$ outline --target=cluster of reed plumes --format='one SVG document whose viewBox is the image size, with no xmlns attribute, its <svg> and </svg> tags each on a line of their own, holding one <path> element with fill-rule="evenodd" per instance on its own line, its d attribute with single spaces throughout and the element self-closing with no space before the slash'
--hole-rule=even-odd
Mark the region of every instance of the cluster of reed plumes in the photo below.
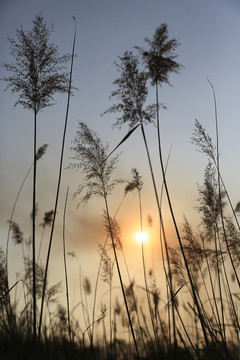
<svg viewBox="0 0 240 360">
<path fill-rule="evenodd" d="M 47 43 L 49 33 L 41 15 L 36 15 L 33 32 L 24 33 L 22 29 L 17 32 L 21 47 L 11 38 L 11 48 L 18 48 L 19 54 L 31 62 L 30 73 L 33 85 L 39 90 L 32 95 L 27 83 L 16 82 L 14 76 L 21 74 L 21 63 L 4 67 L 14 75 L 4 78 L 13 92 L 21 93 L 18 103 L 34 112 L 35 126 L 38 111 L 49 105 L 54 92 L 67 92 L 68 98 L 59 171 L 59 176 L 54 209 L 46 212 L 41 223 L 42 233 L 38 254 L 36 254 L 35 235 L 37 206 L 36 201 L 36 165 L 47 149 L 46 144 L 37 151 L 34 145 L 34 160 L 18 192 L 9 223 L 6 251 L 0 250 L 0 358 L 47 359 L 140 359 L 236 359 L 240 357 L 239 334 L 239 304 L 240 230 L 237 214 L 239 207 L 234 208 L 222 178 L 219 159 L 217 108 L 214 88 L 210 82 L 214 95 L 216 134 L 216 147 L 200 123 L 196 120 L 192 141 L 198 149 L 206 155 L 208 160 L 204 176 L 204 184 L 198 187 L 199 195 L 197 207 L 201 221 L 197 233 L 192 229 L 188 220 L 184 218 L 184 226 L 180 229 L 176 221 L 166 177 L 167 165 L 163 163 L 159 114 L 160 107 L 158 90 L 164 83 L 169 84 L 169 74 L 180 72 L 182 67 L 177 61 L 175 51 L 179 44 L 174 38 L 169 40 L 167 25 L 163 24 L 157 28 L 152 39 L 145 39 L 148 48 L 135 47 L 133 51 L 126 51 L 116 64 L 119 77 L 113 82 L 116 87 L 110 97 L 118 101 L 104 113 L 119 113 L 115 126 L 129 125 L 129 129 L 126 135 L 111 153 L 96 133 L 89 128 L 86 123 L 80 122 L 71 146 L 72 154 L 69 168 L 81 170 L 84 177 L 74 195 L 79 201 L 79 206 L 97 196 L 102 199 L 104 206 L 103 222 L 106 230 L 106 241 L 98 247 L 100 259 L 93 292 L 90 280 L 84 276 L 79 263 L 80 301 L 83 316 L 81 322 L 75 318 L 74 309 L 70 309 L 68 280 L 71 275 L 68 270 L 67 257 L 78 258 L 74 251 L 66 255 L 65 233 L 68 190 L 65 201 L 62 232 L 65 281 L 48 286 L 48 269 L 60 188 L 63 155 L 70 97 L 76 32 L 74 38 L 68 87 L 66 83 L 66 73 L 53 77 L 44 80 L 53 86 L 42 93 L 40 78 L 53 68 L 46 68 L 42 74 L 40 69 L 46 65 L 46 58 L 40 58 L 29 50 L 37 37 L 43 34 Z M 109 208 L 109 198 L 123 180 L 112 177 L 119 158 L 114 153 L 138 128 L 141 132 L 148 161 L 159 218 L 159 239 L 160 247 L 159 260 L 162 264 L 165 282 L 158 283 L 152 270 L 147 269 L 143 241 L 141 261 L 143 270 L 144 285 L 137 285 L 130 274 L 121 238 L 121 233 L 117 218 L 118 212 L 126 196 L 133 191 L 138 195 L 139 218 L 142 232 L 142 193 L 143 181 L 137 169 L 132 169 L 132 179 L 127 183 L 122 201 L 115 214 L 111 214 Z M 14 219 L 14 212 L 19 194 L 33 166 L 34 172 L 33 210 L 31 216 L 33 227 L 32 237 L 26 240 L 20 226 Z M 24 270 L 13 286 L 9 285 L 8 249 L 11 236 L 15 244 L 22 247 Z M 145 125 L 155 122 L 156 118 L 159 162 L 162 173 L 161 183 L 157 182 L 145 132 Z M 177 247 L 170 247 L 163 220 L 161 199 L 165 192 L 178 242 Z M 100 314 L 97 308 L 97 296 L 100 280 L 109 286 L 109 302 L 101 304 Z M 41 246 L 46 227 L 50 228 L 49 245 L 45 267 L 40 263 Z M 49 64 L 66 61 L 68 57 L 58 58 L 55 47 L 47 47 L 45 43 L 38 43 L 47 53 Z M 115 271 L 118 277 L 121 292 L 117 299 L 113 298 L 113 278 Z M 156 88 L 156 102 L 149 105 L 147 101 L 149 83 Z M 63 287 L 66 293 L 66 308 L 58 303 L 58 295 Z M 124 263 L 124 270 L 128 276 L 128 281 L 124 283 L 122 265 L 119 261 L 120 252 Z M 92 307 L 88 306 L 91 293 L 93 297 Z M 30 40 L 26 51 L 26 39 Z M 55 57 L 51 58 L 53 48 Z M 139 289 L 144 290 L 140 296 Z"/>
</svg>

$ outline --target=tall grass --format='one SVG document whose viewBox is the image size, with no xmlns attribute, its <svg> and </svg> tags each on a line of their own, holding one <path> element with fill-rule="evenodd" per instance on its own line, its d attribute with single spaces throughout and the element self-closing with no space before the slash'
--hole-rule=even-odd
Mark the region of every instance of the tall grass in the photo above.
<svg viewBox="0 0 240 360">
<path fill-rule="evenodd" d="M 26 236 L 14 217 L 16 205 L 25 181 L 33 166 L 36 182 L 36 164 L 47 148 L 39 152 L 34 151 L 34 161 L 22 183 L 12 209 L 6 243 L 6 256 L 0 248 L 0 357 L 6 359 L 18 358 L 29 359 L 93 359 L 97 360 L 170 359 L 205 359 L 234 360 L 240 358 L 239 292 L 240 244 L 239 223 L 221 174 L 219 154 L 219 135 L 216 97 L 214 87 L 210 82 L 214 98 L 216 137 L 216 146 L 201 124 L 196 120 L 192 140 L 196 147 L 207 156 L 203 184 L 198 186 L 199 199 L 196 208 L 199 214 L 199 226 L 194 230 L 186 218 L 181 226 L 176 222 L 164 167 L 161 143 L 159 88 L 163 83 L 167 83 L 170 72 L 177 72 L 182 68 L 176 61 L 175 49 L 180 44 L 174 39 L 168 40 L 167 25 L 163 24 L 157 29 L 152 40 L 146 39 L 149 49 L 138 48 L 146 69 L 141 69 L 139 57 L 132 52 L 126 51 L 116 64 L 119 76 L 114 83 L 117 88 L 111 96 L 119 101 L 106 112 L 121 114 L 115 124 L 120 127 L 128 123 L 129 132 L 111 153 L 99 136 L 84 123 L 80 121 L 71 148 L 73 155 L 68 168 L 82 171 L 81 181 L 74 197 L 79 200 L 79 206 L 86 205 L 90 199 L 100 197 L 104 206 L 103 224 L 107 234 L 104 242 L 99 244 L 100 257 L 94 290 L 79 261 L 79 282 L 80 298 L 76 305 L 70 310 L 71 288 L 68 283 L 73 276 L 67 263 L 66 241 L 68 188 L 63 211 L 63 259 L 65 279 L 66 308 L 58 302 L 58 296 L 61 289 L 61 281 L 50 287 L 48 281 L 48 269 L 60 193 L 61 176 L 72 82 L 72 75 L 76 36 L 75 24 L 70 75 L 68 83 L 68 97 L 60 159 L 59 172 L 54 210 L 45 212 L 42 224 L 43 229 L 37 261 L 35 257 L 34 238 L 37 208 L 34 192 L 32 216 L 33 229 L 31 242 L 26 241 Z M 118 212 L 125 204 L 123 200 L 130 191 L 137 191 L 140 227 L 142 233 L 144 208 L 141 177 L 136 169 L 131 170 L 133 177 L 125 187 L 124 195 L 113 218 L 110 200 L 124 180 L 112 177 L 118 162 L 118 156 L 112 156 L 116 149 L 124 144 L 139 127 L 147 157 L 159 219 L 158 228 L 160 246 L 159 263 L 162 263 L 165 283 L 159 281 L 154 272 L 148 270 L 143 241 L 141 245 L 141 255 L 137 262 L 142 264 L 143 285 L 136 282 L 129 272 L 129 254 L 125 252 L 120 234 L 120 228 L 116 219 Z M 155 174 L 160 166 L 162 174 L 161 184 L 166 195 L 179 245 L 170 247 L 166 234 L 161 201 L 160 188 Z M 8 265 L 10 235 L 15 246 L 19 247 L 22 254 L 23 271 L 17 278 L 16 283 L 10 287 L 8 277 L 11 270 Z M 145 131 L 145 125 L 153 123 L 156 115 L 157 121 L 157 132 L 159 165 L 153 164 Z M 51 231 L 45 268 L 39 263 L 45 226 L 51 226 Z M 108 285 L 108 306 L 100 296 L 99 278 Z M 148 105 L 147 99 L 149 79 L 156 91 L 156 103 Z M 113 285 L 115 273 L 118 277 L 120 294 L 114 301 L 115 289 Z M 81 306 L 82 315 L 75 319 L 76 310 Z M 232 214 L 228 214 L 225 199 L 228 200 Z M 129 209 L 125 208 L 125 216 L 131 216 Z M 38 342 L 36 342 L 36 326 L 38 326 Z M 34 249 L 31 257 L 30 246 L 32 242 Z M 73 257 L 77 258 L 74 252 L 70 253 Z M 41 306 L 38 314 L 38 302 Z"/>
</svg>

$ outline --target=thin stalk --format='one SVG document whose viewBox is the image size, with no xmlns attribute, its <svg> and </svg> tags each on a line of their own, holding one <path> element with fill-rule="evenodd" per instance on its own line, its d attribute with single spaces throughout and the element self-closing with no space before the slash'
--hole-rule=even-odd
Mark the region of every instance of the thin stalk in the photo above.
<svg viewBox="0 0 240 360">
<path fill-rule="evenodd" d="M 217 265 L 216 263 L 217 269 L 217 276 L 218 282 L 219 294 L 221 306 L 222 320 L 222 321 L 223 339 L 226 344 L 226 336 L 224 322 L 225 324 L 224 318 L 223 301 L 222 295 L 222 291 L 220 277 L 220 270 L 218 256 L 217 236 L 216 231 L 218 231 L 217 228 L 214 232 L 214 241 L 215 245 L 216 257 Z"/>
<path fill-rule="evenodd" d="M 12 210 L 9 222 L 8 232 L 6 246 L 6 265 L 7 283 L 8 281 L 8 261 L 9 243 L 10 238 L 11 226 L 15 210 L 18 200 L 19 197 L 22 189 L 25 183 L 28 176 L 32 169 L 34 163 L 32 163 L 22 182 L 15 199 Z"/>
<path fill-rule="evenodd" d="M 170 284 L 169 283 L 169 282 L 166 271 L 165 269 L 166 287 L 167 293 L 168 313 L 168 324 L 169 330 L 168 328 L 169 334 L 169 346 L 171 346 L 171 328 L 170 313 L 170 309 L 169 307 L 171 306 L 169 300 L 170 300 L 170 296 L 172 297 L 173 291 L 170 291 L 170 295 L 169 293 L 169 285 L 171 286 L 171 290 L 172 288 L 172 276 Z M 162 206 L 162 200 L 163 196 L 164 184 L 162 180 L 162 182 L 160 196 L 160 210 Z M 171 146 L 169 151 L 165 167 L 165 176 L 166 174 L 168 165 L 170 157 L 172 146 Z M 175 327 L 175 320 L 174 311 L 173 307 L 174 303 L 172 301 L 173 327 Z M 161 246 L 162 256 L 163 261 L 164 261 L 163 256 L 162 241 L 161 237 L 162 235 L 161 228 L 160 231 L 160 242 Z M 163 231 L 164 243 L 167 244 L 165 236 L 165 232 L 163 227 Z M 169 260 L 168 251 L 167 253 L 167 258 L 169 262 Z M 168 263 L 169 270 L 170 272 L 170 262 L 169 265 Z"/>
<path fill-rule="evenodd" d="M 196 292 L 197 298 L 198 296 L 199 303 L 201 307 L 203 316 L 203 320 L 207 330 L 211 338 L 213 343 L 217 341 L 214 340 L 216 340 L 215 338 L 212 329 L 213 331 L 209 317 L 205 309 L 199 294 L 200 293 Z M 195 314 L 199 317 L 198 311 L 197 313 L 194 308 L 192 308 L 190 304 L 189 305 L 192 309 Z M 196 284 L 193 285 L 195 286 L 197 290 L 197 288 Z"/>
<path fill-rule="evenodd" d="M 102 252 L 100 259 L 97 275 L 96 280 L 94 294 L 93 306 L 92 321 L 92 325 L 91 340 L 91 344 L 93 344 L 94 327 L 95 323 L 95 311 L 96 307 L 97 291 L 98 285 L 101 269 L 103 256 L 106 246 L 108 238 L 108 236 L 107 236 L 103 247 Z"/>
<path fill-rule="evenodd" d="M 164 188 L 166 189 L 166 174 L 163 163 L 162 154 L 161 143 L 160 132 L 160 128 L 159 109 L 159 104 L 158 85 L 158 81 L 156 84 L 156 98 L 157 118 L 157 128 L 158 142 L 159 158 L 162 171 L 163 181 Z M 172 278 L 171 267 L 170 262 L 168 258 L 168 248 L 167 243 L 165 244 L 166 250 L 168 263 L 169 275 L 170 288 L 171 296 L 172 298 Z M 173 326 L 174 346 L 175 348 L 176 342 L 176 338 L 175 321 L 174 306 L 172 302 L 172 314 Z"/>
<path fill-rule="evenodd" d="M 39 249 L 38 250 L 37 263 L 39 263 L 40 256 L 42 245 L 44 234 L 45 227 L 43 226 L 41 237 L 40 242 Z"/>
<path fill-rule="evenodd" d="M 190 283 L 195 303 L 196 303 L 197 308 L 205 341 L 207 347 L 209 347 L 209 344 L 206 331 L 204 321 L 201 312 L 193 282 L 187 261 L 183 247 L 182 241 L 180 235 L 173 210 L 169 192 L 167 184 L 165 175 L 163 162 L 162 155 L 160 139 L 159 115 L 158 107 L 158 84 L 156 84 L 157 107 L 158 130 L 159 148 L 159 154 L 160 162 L 162 173 L 164 185 L 171 215 L 176 233 L 177 237 L 180 247 L 181 252 L 183 257 L 184 263 Z"/>
<path fill-rule="evenodd" d="M 61 158 L 60 156 L 59 172 L 57 188 L 53 218 L 50 237 L 48 250 L 46 262 L 44 280 L 42 293 L 41 306 L 39 322 L 38 334 L 39 340 L 41 336 L 41 330 L 43 311 L 44 301 L 46 288 L 48 267 L 50 256 L 52 242 L 54 230 L 56 216 L 60 189 L 62 170 L 63 159 L 65 143 L 66 134 L 68 119 L 68 115 L 69 111 L 70 101 L 72 82 L 73 64 L 75 48 L 76 36 L 76 21 L 73 17 L 75 25 L 74 34 L 71 62 L 71 63 L 69 83 L 67 103 L 65 121 L 62 141 Z"/>
<path fill-rule="evenodd" d="M 159 352 L 160 348 L 159 341 L 157 334 L 156 328 L 154 322 L 152 308 L 150 300 L 148 287 L 146 273 L 146 269 L 144 252 L 143 241 L 142 242 L 141 246 L 142 254 L 142 262 L 143 266 L 144 278 L 145 285 L 147 298 L 149 311 L 150 315 L 151 321 L 152 326 L 155 339 L 158 350 Z M 142 208 L 141 195 L 140 190 L 138 190 L 139 202 L 140 221 L 140 227 L 142 233 Z"/>
<path fill-rule="evenodd" d="M 219 174 L 222 185 L 224 189 L 224 193 L 226 194 L 229 204 L 233 213 L 233 215 L 239 230 L 240 232 L 240 226 L 239 222 L 237 218 L 237 216 L 232 204 L 230 197 L 226 188 L 225 184 L 221 175 L 221 173 Z M 214 162 L 216 166 L 216 161 L 214 158 Z M 230 253 L 230 250 L 229 251 Z"/>
<path fill-rule="evenodd" d="M 207 288 L 206 281 L 205 281 L 203 273 L 199 264 L 199 269 L 201 276 L 203 284 L 207 297 L 207 301 L 209 302 L 212 312 L 213 315 L 216 323 L 217 324 L 219 325 L 218 322 L 215 312 L 213 305 L 211 301 L 209 293 Z"/>
<path fill-rule="evenodd" d="M 199 354 L 197 350 L 194 346 L 190 338 L 184 323 L 177 307 L 175 303 L 175 309 L 180 321 L 184 331 L 191 346 L 198 359 L 200 359 Z"/>
<path fill-rule="evenodd" d="M 79 265 L 79 278 L 80 286 L 79 284 L 80 291 L 80 295 L 82 307 L 82 311 L 85 324 L 86 328 L 84 332 L 84 333 L 87 332 L 90 341 L 91 343 L 91 330 L 89 325 L 89 321 L 88 323 L 86 317 L 87 315 L 88 321 L 89 319 L 88 312 L 86 306 L 84 304 L 82 290 L 82 277 L 83 277 L 80 264 Z M 85 314 L 86 313 L 86 316 Z"/>
<path fill-rule="evenodd" d="M 170 311 L 169 307 L 170 309 L 170 304 L 169 299 L 170 301 L 169 291 L 168 280 L 166 280 L 167 284 L 166 283 L 167 297 L 167 302 L 168 304 L 167 308 L 168 324 L 168 335 L 169 333 L 168 340 L 168 345 L 170 349 L 171 346 L 171 324 Z"/>
<path fill-rule="evenodd" d="M 196 312 L 194 312 L 194 325 L 195 329 L 196 343 L 196 348 L 198 352 L 199 349 L 198 347 L 199 343 L 199 336 L 197 324 L 197 317 Z M 195 305 L 193 301 L 193 307 L 195 311 L 195 309 Z"/>
<path fill-rule="evenodd" d="M 226 269 L 224 260 L 223 255 L 221 248 L 221 245 L 219 236 L 218 235 L 219 249 L 220 247 L 221 260 L 224 273 L 224 275 L 226 282 L 228 292 L 228 296 L 229 296 L 232 308 L 232 312 L 233 312 L 236 324 L 238 328 L 238 332 L 240 329 L 239 323 L 235 307 L 232 296 L 232 292 L 231 291 L 229 282 Z M 229 307 L 230 309 L 230 306 Z"/>
<path fill-rule="evenodd" d="M 164 258 L 162 240 L 161 235 L 161 231 L 162 231 L 165 244 L 166 246 L 166 240 L 165 233 L 162 216 L 161 208 L 158 195 L 155 179 L 154 175 L 153 170 L 152 164 L 149 151 L 145 133 L 144 128 L 142 123 L 141 128 L 146 151 L 149 165 L 151 175 L 154 189 L 155 199 L 156 197 L 157 206 L 159 214 L 160 228 L 160 241 L 162 256 L 163 266 L 166 277 L 167 280 L 168 278 L 167 271 L 165 266 L 165 262 Z"/>
<path fill-rule="evenodd" d="M 83 285 L 83 288 L 85 300 L 85 308 L 87 319 L 89 331 L 90 336 L 89 340 L 91 337 L 91 328 L 90 323 L 89 310 L 87 296 L 85 285 Z M 92 349 L 93 351 L 93 346 Z"/>
<path fill-rule="evenodd" d="M 135 294 L 133 288 L 132 289 L 132 297 L 133 295 L 134 306 L 137 318 L 138 324 L 140 330 L 141 338 L 143 345 L 146 356 L 148 356 L 148 354 L 145 342 L 143 336 L 143 330 L 140 321 L 140 319 L 138 311 L 136 299 Z M 122 246 L 120 246 L 120 247 L 123 257 L 129 281 L 130 285 L 131 283 L 131 279 L 128 267 L 125 256 Z"/>
<path fill-rule="evenodd" d="M 109 345 L 110 351 L 110 359 L 112 359 L 112 279 L 110 279 L 110 287 L 109 291 L 110 289 L 109 300 L 109 325 L 110 327 L 109 329 L 110 333 L 109 331 L 110 337 Z"/>
<path fill-rule="evenodd" d="M 218 322 L 217 322 L 222 339 L 223 339 L 223 335 L 221 325 L 220 317 L 217 304 L 214 288 L 214 286 L 210 269 L 210 266 L 208 261 L 208 257 L 207 257 L 205 245 L 203 237 L 201 237 L 202 242 L 204 251 L 204 254 L 207 266 L 209 276 L 213 298 L 216 311 Z"/>
<path fill-rule="evenodd" d="M 37 325 L 36 318 L 36 270 L 35 249 L 35 230 L 36 208 L 36 161 L 37 163 L 36 154 L 36 136 L 37 116 L 37 112 L 35 109 L 34 114 L 34 141 L 33 154 L 34 158 L 33 171 L 33 199 L 32 220 L 32 262 L 33 288 L 32 287 L 33 295 L 33 329 L 34 343 L 36 343 L 36 329 Z"/>
<path fill-rule="evenodd" d="M 117 256 L 115 245 L 112 232 L 110 217 L 108 205 L 107 198 L 106 194 L 104 194 L 104 198 L 107 216 L 110 234 L 111 239 L 114 253 L 115 259 L 116 264 L 119 278 L 123 296 L 126 309 L 128 317 L 129 323 L 131 330 L 132 335 L 135 347 L 136 353 L 139 360 L 140 358 L 137 345 L 135 336 L 129 311 L 126 297 L 121 274 Z M 105 189 L 104 185 L 103 183 L 103 186 Z"/>
<path fill-rule="evenodd" d="M 105 321 L 104 319 L 105 317 L 102 318 L 103 332 L 103 336 L 105 345 L 106 353 L 107 355 L 108 351 L 107 339 L 106 332 Z"/>
<path fill-rule="evenodd" d="M 166 345 L 166 349 L 168 349 L 169 345 L 169 340 L 165 332 L 165 331 L 160 315 L 159 309 L 157 308 L 155 312 L 156 319 L 158 319 L 158 321 L 162 334 L 162 336 L 164 340 Z M 164 349 L 164 344 L 163 347 Z"/>
<path fill-rule="evenodd" d="M 232 257 L 229 247 L 226 233 L 224 221 L 222 204 L 221 197 L 221 185 L 220 170 L 219 149 L 219 140 L 218 121 L 217 106 L 215 90 L 213 86 L 209 80 L 208 80 L 213 92 L 214 102 L 215 121 L 216 133 L 216 140 L 217 162 L 218 184 L 218 188 L 219 202 L 220 210 L 221 222 L 223 231 L 223 235 L 227 248 L 228 253 L 233 270 L 239 286 L 240 288 L 240 283 Z M 220 251 L 222 259 L 222 264 L 224 271 L 225 278 L 226 280 L 230 298 L 233 309 L 233 312 L 236 318 L 236 324 L 237 322 L 239 328 L 238 320 L 235 309 L 230 288 L 223 258 L 219 236 L 218 234 L 218 239 Z M 226 338 L 225 328 L 224 323 L 224 317 L 223 319 L 223 323 L 224 337 L 226 349 L 227 349 Z"/>
<path fill-rule="evenodd" d="M 100 275 L 102 260 L 103 256 L 102 256 L 105 250 L 108 238 L 108 236 L 107 236 L 103 246 L 102 254 L 101 255 L 96 279 L 94 295 L 93 307 L 92 324 L 92 337 L 91 341 L 93 345 L 94 325 L 96 323 L 95 319 L 96 299 L 98 284 Z M 137 305 L 135 295 L 133 290 L 133 295 L 134 305 L 137 317 L 138 324 L 140 329 L 141 337 L 145 351 L 145 352 L 147 356 L 147 352 L 146 345 L 143 338 L 143 330 L 141 326 L 140 321 L 139 315 L 137 309 Z M 131 279 L 124 252 L 122 246 L 120 246 L 127 272 L 129 281 L 129 283 L 131 283 Z M 115 220 L 124 200 L 127 194 L 128 193 L 125 193 L 118 207 L 114 216 L 114 220 Z"/>
<path fill-rule="evenodd" d="M 114 360 L 116 360 L 117 356 L 116 348 L 117 334 L 117 330 L 116 317 L 116 313 L 114 310 L 114 338 L 113 342 L 114 346 Z"/>
<path fill-rule="evenodd" d="M 216 137 L 216 143 L 217 161 L 215 161 L 215 164 L 217 168 L 218 178 L 218 184 L 219 200 L 220 210 L 222 225 L 224 233 L 224 238 L 227 248 L 228 253 L 234 273 L 238 283 L 238 284 L 240 288 L 240 281 L 238 277 L 236 269 L 234 264 L 229 246 L 227 239 L 224 222 L 223 217 L 223 212 L 221 198 L 221 181 L 222 181 L 220 173 L 220 169 L 219 150 L 219 138 L 218 123 L 217 104 L 215 91 L 214 87 L 209 80 L 210 79 L 207 79 L 211 87 L 213 92 L 214 104 L 215 121 Z M 227 197 L 235 219 L 239 229 L 240 231 L 240 228 L 239 223 L 234 210 L 230 199 L 227 191 L 226 190 L 225 185 L 223 184 Z"/>
<path fill-rule="evenodd" d="M 24 311 L 26 311 L 27 329 L 27 331 L 28 337 L 30 333 L 29 328 L 29 319 L 28 308 L 27 299 L 25 291 L 24 283 L 22 279 L 20 279 L 20 280 L 22 284 L 23 293 L 24 297 L 24 302 L 25 306 L 24 309 L 21 314 L 23 314 Z"/>
<path fill-rule="evenodd" d="M 149 330 L 147 324 L 145 315 L 144 315 L 142 307 L 140 305 L 140 310 L 143 320 L 145 326 L 144 330 L 143 328 L 146 337 L 149 343 L 151 343 L 151 338 Z"/>
<path fill-rule="evenodd" d="M 92 336 L 91 343 L 93 344 L 94 327 L 95 323 L 95 313 L 96 305 L 97 291 L 98 285 L 101 269 L 102 261 L 104 252 L 107 244 L 108 236 L 107 236 L 102 249 L 102 253 L 100 257 L 100 260 L 97 274 L 95 286 L 94 295 L 93 305 L 92 320 Z M 114 216 L 114 220 L 115 219 L 119 211 L 124 200 L 126 196 L 126 194 L 125 193 L 120 203 Z"/>
<path fill-rule="evenodd" d="M 9 223 L 7 238 L 6 245 L 6 282 L 7 288 L 9 288 L 8 271 L 8 259 L 10 235 L 11 230 L 11 226 L 13 219 L 15 210 L 20 194 L 25 183 L 31 171 L 34 164 L 34 161 L 33 161 L 22 182 L 19 189 L 14 202 L 10 218 Z M 7 299 L 7 300 L 9 307 L 10 312 L 10 316 L 12 319 L 12 314 L 11 299 L 9 295 Z"/>
<path fill-rule="evenodd" d="M 65 204 L 64 208 L 63 223 L 63 249 L 64 265 L 65 275 L 66 293 L 67 308 L 68 320 L 68 328 L 70 344 L 72 342 L 71 335 L 71 328 L 70 319 L 69 300 L 68 281 L 67 269 L 66 256 L 66 249 L 65 232 L 66 214 L 67 204 L 69 188 L 69 186 L 68 185 L 67 190 Z"/>
<path fill-rule="evenodd" d="M 169 255 L 164 226 L 162 216 L 161 208 L 158 195 L 155 179 L 154 175 L 150 156 L 148 146 L 144 129 L 143 124 L 141 124 L 141 128 L 144 142 L 147 154 L 150 169 L 154 190 L 159 215 L 160 229 L 160 241 L 162 256 L 163 266 L 165 274 L 167 285 L 168 285 L 170 290 L 171 298 L 173 297 L 172 282 L 170 282 L 170 276 L 171 272 Z M 165 265 L 165 263 L 163 251 L 163 246 L 162 242 L 161 231 L 162 231 L 164 243 L 165 250 L 167 258 L 168 270 L 168 274 Z M 170 339 L 170 335 L 169 333 L 169 337 Z M 173 312 L 174 314 L 174 309 Z"/>
</svg>

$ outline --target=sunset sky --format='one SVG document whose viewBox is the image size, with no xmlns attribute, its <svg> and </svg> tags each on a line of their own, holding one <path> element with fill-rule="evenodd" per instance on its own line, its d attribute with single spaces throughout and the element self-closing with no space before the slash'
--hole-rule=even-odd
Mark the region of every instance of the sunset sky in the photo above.
<svg viewBox="0 0 240 360">
<path fill-rule="evenodd" d="M 202 183 L 204 170 L 207 160 L 204 155 L 198 153 L 190 142 L 196 117 L 215 141 L 214 105 L 212 91 L 207 81 L 207 76 L 215 87 L 218 109 L 221 171 L 234 206 L 240 199 L 239 179 L 240 129 L 240 4 L 238 0 L 123 0 L 119 1 L 113 0 L 0 0 L 0 63 L 10 62 L 8 37 L 15 37 L 15 31 L 21 24 L 26 31 L 32 27 L 32 20 L 40 11 L 49 26 L 53 23 L 55 32 L 52 38 L 62 54 L 71 52 L 74 29 L 73 15 L 77 22 L 76 58 L 74 62 L 73 83 L 78 89 L 71 99 L 64 160 L 64 167 L 56 227 L 49 274 L 57 281 L 63 280 L 62 247 L 62 219 L 67 185 L 70 189 L 67 212 L 67 251 L 75 251 L 84 274 L 93 280 L 98 264 L 97 244 L 104 241 L 104 230 L 102 224 L 102 217 L 104 206 L 102 199 L 94 199 L 85 207 L 77 207 L 77 200 L 71 198 L 82 178 L 82 173 L 67 169 L 71 155 L 69 148 L 77 128 L 77 120 L 82 121 L 99 134 L 103 141 L 109 143 L 110 149 L 114 148 L 128 131 L 126 126 L 120 131 L 112 128 L 116 115 L 99 116 L 113 104 L 109 99 L 117 74 L 114 64 L 118 57 L 135 45 L 144 46 L 144 38 L 153 36 L 155 29 L 162 23 L 168 23 L 169 37 L 178 39 L 181 44 L 177 50 L 178 60 L 184 67 L 180 74 L 169 77 L 172 87 L 164 85 L 160 91 L 160 101 L 167 106 L 167 110 L 161 112 L 161 132 L 164 158 L 165 162 L 172 145 L 171 155 L 167 173 L 168 182 L 178 225 L 182 225 L 184 214 L 195 227 L 201 222 L 195 209 L 197 197 L 197 183 Z M 4 91 L 6 84 L 1 80 L 0 142 L 0 246 L 5 250 L 10 214 L 17 192 L 33 160 L 32 153 L 33 113 L 18 106 L 13 108 L 18 96 Z M 41 112 L 38 117 L 37 146 L 49 144 L 46 154 L 38 163 L 37 174 L 37 202 L 39 206 L 38 224 L 42 221 L 44 212 L 53 209 L 54 203 L 62 134 L 67 100 L 66 95 L 55 96 L 56 105 Z M 158 218 L 146 155 L 139 128 L 121 148 L 122 153 L 115 175 L 130 181 L 133 166 L 138 169 L 144 183 L 142 197 L 143 204 L 144 230 L 150 234 L 146 246 L 148 268 L 154 267 L 156 272 L 161 269 L 158 233 Z M 122 240 L 132 275 L 142 282 L 141 267 L 141 249 L 134 236 L 140 229 L 138 199 L 136 192 L 127 196 L 122 205 L 118 218 L 122 233 Z M 31 223 L 30 219 L 32 188 L 32 177 L 30 174 L 17 204 L 14 220 L 18 222 L 27 239 L 31 234 Z M 156 128 L 151 124 L 146 130 L 159 188 L 161 187 L 161 177 L 158 161 Z M 21 249 L 11 242 L 9 265 L 11 282 L 15 282 L 15 274 L 23 269 Z M 124 184 L 117 188 L 110 199 L 110 211 L 113 216 L 124 195 Z M 174 245 L 175 237 L 167 205 L 164 197 L 163 211 L 169 242 Z M 49 229 L 46 229 L 41 262 L 44 264 Z M 147 214 L 152 216 L 153 222 L 151 229 L 147 221 Z M 148 102 L 155 102 L 151 86 Z M 41 229 L 37 224 L 38 236 L 36 244 L 40 243 Z M 69 260 L 69 267 L 76 270 L 76 266 Z M 76 286 L 78 280 L 72 279 L 72 287 Z M 73 293 L 72 306 L 78 295 Z M 7 75 L 1 67 L 1 77 Z"/>
</svg>

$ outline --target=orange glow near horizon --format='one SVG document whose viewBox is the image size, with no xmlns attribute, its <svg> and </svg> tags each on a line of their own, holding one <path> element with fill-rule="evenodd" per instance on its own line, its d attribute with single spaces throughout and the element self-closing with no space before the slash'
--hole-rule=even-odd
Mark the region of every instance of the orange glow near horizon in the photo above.
<svg viewBox="0 0 240 360">
<path fill-rule="evenodd" d="M 136 238 L 139 243 L 146 242 L 148 239 L 148 234 L 145 232 L 137 232 L 136 234 Z"/>
</svg>

